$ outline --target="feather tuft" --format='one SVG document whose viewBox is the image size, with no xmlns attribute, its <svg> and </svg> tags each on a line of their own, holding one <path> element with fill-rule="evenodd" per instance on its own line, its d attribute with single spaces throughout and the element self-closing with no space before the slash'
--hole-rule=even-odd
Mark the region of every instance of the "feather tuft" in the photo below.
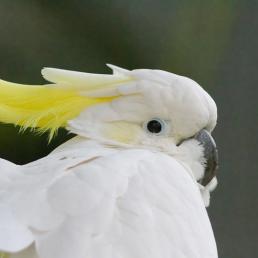
<svg viewBox="0 0 258 258">
<path fill-rule="evenodd" d="M 94 74 L 51 68 L 46 68 L 42 69 L 42 74 L 45 79 L 51 82 L 51 84 L 41 85 L 28 85 L 18 84 L 0 80 L 0 122 L 13 124 L 21 126 L 21 131 L 31 128 L 37 132 L 42 133 L 49 131 L 49 139 L 52 139 L 60 127 L 65 127 L 68 121 L 76 117 L 84 110 L 91 106 L 111 101 L 121 94 L 116 90 L 118 86 L 133 80 L 129 75 L 121 72 L 127 70 L 110 65 L 113 70 L 118 71 L 113 74 Z"/>
<path fill-rule="evenodd" d="M 0 80 L 0 122 L 13 124 L 21 126 L 21 131 L 30 128 L 40 133 L 43 133 L 49 130 L 49 139 L 52 139 L 59 127 L 65 127 L 68 121 L 79 115 L 81 111 L 91 106 L 110 101 L 114 98 L 93 98 L 80 95 L 76 88 L 72 88 L 52 87 L 48 85 L 35 86 L 29 85 L 23 85 Z"/>
</svg>

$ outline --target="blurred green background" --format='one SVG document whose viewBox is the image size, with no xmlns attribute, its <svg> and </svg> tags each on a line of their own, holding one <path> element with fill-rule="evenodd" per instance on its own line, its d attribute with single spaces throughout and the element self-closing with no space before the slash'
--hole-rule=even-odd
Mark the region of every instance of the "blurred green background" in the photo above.
<svg viewBox="0 0 258 258">
<path fill-rule="evenodd" d="M 188 76 L 199 82 L 214 98 L 218 106 L 219 116 L 218 124 L 214 133 L 220 152 L 219 186 L 212 196 L 211 206 L 208 210 L 216 236 L 220 258 L 229 258 L 258 257 L 258 171 L 257 166 L 258 154 L 258 53 L 257 49 L 258 43 L 258 1 L 247 1 L 219 0 L 215 1 L 155 0 L 118 0 L 114 1 L 66 0 L 0 0 L 0 76 L 4 79 L 22 83 L 44 83 L 39 71 L 42 67 L 47 66 L 98 73 L 110 73 L 104 63 L 112 63 L 129 69 L 140 68 L 157 68 Z M 72 136 L 61 130 L 57 138 L 48 146 L 46 136 L 33 135 L 29 132 L 18 134 L 18 128 L 8 125 L 0 125 L 0 156 L 20 164 L 26 163 L 44 156 L 57 146 Z"/>
</svg>

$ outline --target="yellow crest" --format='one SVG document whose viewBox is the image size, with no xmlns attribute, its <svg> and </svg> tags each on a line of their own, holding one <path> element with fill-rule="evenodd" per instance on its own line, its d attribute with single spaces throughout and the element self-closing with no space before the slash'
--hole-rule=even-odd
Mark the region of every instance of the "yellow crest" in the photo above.
<svg viewBox="0 0 258 258">
<path fill-rule="evenodd" d="M 114 89 L 119 85 L 132 79 L 122 74 L 104 75 L 83 73 L 50 68 L 46 68 L 41 71 L 44 78 L 54 83 L 46 85 L 25 85 L 7 82 L 0 79 L 0 122 L 20 125 L 22 129 L 31 128 L 41 132 L 50 131 L 50 139 L 53 137 L 58 128 L 66 126 L 67 121 L 72 119 L 79 115 L 82 110 L 94 105 L 110 101 L 115 98 L 117 94 L 112 94 L 112 96 L 94 97 L 89 97 L 91 92 L 110 89 Z"/>
</svg>

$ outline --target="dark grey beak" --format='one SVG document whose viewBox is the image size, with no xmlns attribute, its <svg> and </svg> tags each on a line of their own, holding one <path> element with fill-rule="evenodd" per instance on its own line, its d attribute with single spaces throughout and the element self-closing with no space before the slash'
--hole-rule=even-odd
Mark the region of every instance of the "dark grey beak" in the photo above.
<svg viewBox="0 0 258 258">
<path fill-rule="evenodd" d="M 218 169 L 218 153 L 215 142 L 211 135 L 207 130 L 203 129 L 201 131 L 196 134 L 194 138 L 203 146 L 204 150 L 204 157 L 206 161 L 206 165 L 204 177 L 200 180 L 200 183 L 204 186 L 206 186 L 212 179 L 216 174 Z"/>
</svg>

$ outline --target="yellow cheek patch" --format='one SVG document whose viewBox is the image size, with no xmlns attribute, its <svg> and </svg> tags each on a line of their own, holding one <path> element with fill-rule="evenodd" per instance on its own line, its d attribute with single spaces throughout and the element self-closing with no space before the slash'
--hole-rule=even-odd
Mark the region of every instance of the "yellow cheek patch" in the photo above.
<svg viewBox="0 0 258 258">
<path fill-rule="evenodd" d="M 58 128 L 66 126 L 67 121 L 79 115 L 80 112 L 88 107 L 102 103 L 111 101 L 115 97 L 97 98 L 93 98 L 85 96 L 79 94 L 78 90 L 72 88 L 64 89 L 61 87 L 55 87 L 52 85 L 45 85 L 37 86 L 16 84 L 0 80 L 0 122 L 7 123 L 11 123 L 16 125 L 20 125 L 22 129 L 31 128 L 35 128 L 35 130 L 41 133 L 48 131 L 50 132 L 50 139 L 53 137 Z"/>
<path fill-rule="evenodd" d="M 109 139 L 111 139 L 122 143 L 129 144 L 136 143 L 141 133 L 141 127 L 138 125 L 130 123 L 124 122 L 113 122 L 109 124 L 104 125 L 103 134 Z"/>
</svg>

